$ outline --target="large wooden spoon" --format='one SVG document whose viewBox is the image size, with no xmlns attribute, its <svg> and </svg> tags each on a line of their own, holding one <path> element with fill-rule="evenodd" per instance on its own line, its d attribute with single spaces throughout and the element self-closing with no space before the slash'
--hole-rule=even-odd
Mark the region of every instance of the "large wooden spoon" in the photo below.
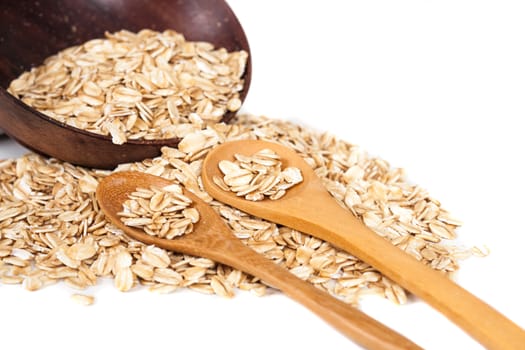
<svg viewBox="0 0 525 350">
<path fill-rule="evenodd" d="M 202 181 L 207 192 L 216 199 L 251 214 L 298 230 L 332 243 L 373 266 L 391 279 L 428 303 L 445 315 L 488 349 L 523 349 L 525 345 L 525 331 L 491 307 L 440 273 L 421 263 L 411 256 L 391 244 L 368 228 L 349 211 L 340 206 L 327 191 L 310 166 L 293 149 L 271 142 L 256 140 L 242 140 L 225 143 L 210 151 L 203 164 Z M 251 155 L 264 148 L 271 149 L 279 155 L 284 166 L 298 167 L 302 172 L 304 181 L 288 190 L 282 199 L 274 200 L 250 201 L 222 189 L 213 182 L 214 176 L 223 177 L 217 164 L 222 160 L 234 161 L 234 154 L 239 153 Z"/>
<path fill-rule="evenodd" d="M 200 220 L 194 225 L 192 233 L 170 240 L 151 236 L 141 230 L 124 225 L 117 213 L 121 211 L 123 202 L 128 199 L 128 195 L 139 187 L 146 188 L 151 186 L 162 187 L 172 184 L 168 180 L 152 175 L 136 172 L 120 172 L 111 175 L 102 180 L 97 188 L 96 195 L 99 205 L 110 220 L 132 238 L 142 242 L 182 253 L 208 258 L 246 272 L 279 289 L 289 296 L 308 308 L 344 334 L 366 348 L 375 349 L 421 349 L 417 345 L 353 307 L 333 297 L 299 278 L 246 246 L 236 238 L 220 216 L 206 203 L 185 189 L 184 194 L 193 200 L 193 206 L 200 212 Z"/>
</svg>

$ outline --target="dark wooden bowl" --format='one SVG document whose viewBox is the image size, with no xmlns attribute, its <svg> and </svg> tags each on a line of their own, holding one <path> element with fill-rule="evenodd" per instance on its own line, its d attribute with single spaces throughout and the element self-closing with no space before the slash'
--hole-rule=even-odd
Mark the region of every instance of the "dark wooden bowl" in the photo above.
<svg viewBox="0 0 525 350">
<path fill-rule="evenodd" d="M 43 63 L 44 59 L 70 46 L 80 44 L 90 39 L 103 37 L 105 31 L 113 32 L 123 29 L 136 31 L 147 28 L 160 31 L 173 28 L 192 41 L 206 41 L 230 51 L 241 50 L 250 51 L 246 36 L 238 20 L 224 0 L 68 0 L 2 0 L 0 11 L 0 127 L 7 134 L 28 148 L 42 154 L 87 167 L 110 169 L 121 163 L 138 161 L 159 155 L 162 145 L 176 146 L 179 139 L 153 140 L 131 140 L 123 145 L 113 145 L 110 137 L 87 132 L 61 123 L 40 113 L 7 93 L 6 89 L 11 81 L 23 72 Z M 249 56 L 244 77 L 244 87 L 240 97 L 243 102 L 249 89 L 251 77 L 251 60 Z M 227 122 L 233 117 L 234 113 L 229 113 L 222 119 Z"/>
</svg>

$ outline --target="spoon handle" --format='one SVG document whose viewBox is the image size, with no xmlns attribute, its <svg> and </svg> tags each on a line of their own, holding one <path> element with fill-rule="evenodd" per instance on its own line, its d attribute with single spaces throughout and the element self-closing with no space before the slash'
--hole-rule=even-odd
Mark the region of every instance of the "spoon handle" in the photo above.
<svg viewBox="0 0 525 350">
<path fill-rule="evenodd" d="M 490 349 L 517 349 L 525 347 L 525 331 L 493 308 L 455 283 L 445 276 L 420 262 L 378 235 L 367 227 L 347 210 L 338 205 L 327 193 L 325 197 L 319 193 L 320 197 L 306 205 L 298 206 L 300 210 L 290 209 L 285 217 L 280 217 L 280 223 L 301 231 L 323 238 L 371 265 L 391 279 L 428 303 L 446 316 L 486 347 Z"/>
<path fill-rule="evenodd" d="M 236 239 L 230 240 L 224 240 L 218 244 L 225 245 L 219 250 L 219 255 L 211 258 L 260 278 L 264 282 L 278 289 L 316 314 L 344 334 L 361 345 L 368 349 L 399 350 L 422 349 L 406 338 L 355 308 L 333 297 L 327 293 L 302 280 L 270 260 L 252 250 Z"/>
</svg>

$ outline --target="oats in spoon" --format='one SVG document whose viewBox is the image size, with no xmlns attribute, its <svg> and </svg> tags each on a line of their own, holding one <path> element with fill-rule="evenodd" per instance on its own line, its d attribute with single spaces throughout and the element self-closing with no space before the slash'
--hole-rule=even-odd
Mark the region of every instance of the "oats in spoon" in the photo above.
<svg viewBox="0 0 525 350">
<path fill-rule="evenodd" d="M 267 197 L 272 200 L 276 200 L 284 196 L 287 190 L 297 184 L 301 183 L 303 179 L 300 169 L 293 167 L 287 167 L 283 170 L 279 155 L 272 150 L 268 149 L 263 149 L 250 156 L 239 154 L 234 155 L 235 159 L 233 162 L 228 160 L 223 160 L 219 163 L 219 167 L 224 176 L 221 178 L 216 176 L 212 179 L 222 190 L 235 192 L 237 196 L 243 196 L 246 200 L 258 201 Z"/>
<path fill-rule="evenodd" d="M 123 210 L 118 213 L 125 225 L 141 229 L 150 235 L 162 238 L 171 239 L 178 236 L 192 232 L 193 228 L 193 224 L 199 220 L 199 213 L 197 209 L 192 207 L 192 200 L 184 195 L 181 186 L 174 184 L 161 188 L 154 187 L 148 188 L 138 188 L 127 197 L 130 198 L 123 203 Z"/>
</svg>

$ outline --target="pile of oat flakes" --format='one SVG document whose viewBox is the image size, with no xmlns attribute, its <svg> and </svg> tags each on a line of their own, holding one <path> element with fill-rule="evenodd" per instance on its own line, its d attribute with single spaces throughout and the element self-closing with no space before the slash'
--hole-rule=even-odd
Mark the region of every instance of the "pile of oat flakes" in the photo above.
<svg viewBox="0 0 525 350">
<path fill-rule="evenodd" d="M 214 207 L 245 244 L 304 279 L 347 302 L 356 304 L 360 295 L 371 293 L 382 295 L 396 303 L 403 303 L 407 300 L 404 290 L 365 263 L 321 240 L 285 227 L 253 217 L 213 200 L 203 189 L 200 178 L 203 159 L 212 147 L 227 140 L 246 139 L 264 139 L 278 142 L 298 151 L 314 169 L 332 195 L 378 234 L 437 270 L 450 273 L 458 269 L 458 259 L 484 253 L 477 249 L 461 249 L 452 243 L 459 223 L 420 187 L 407 182 L 401 169 L 392 168 L 383 160 L 369 156 L 358 147 L 327 134 L 321 134 L 290 122 L 246 115 L 237 117 L 231 125 L 219 123 L 186 135 L 178 148 L 164 148 L 161 156 L 138 163 L 121 165 L 114 171 L 137 170 L 167 178 L 181 184 Z M 76 289 L 83 290 L 96 284 L 102 278 L 113 278 L 116 287 L 123 292 L 144 285 L 152 290 L 167 293 L 184 287 L 205 293 L 232 296 L 236 288 L 263 295 L 267 287 L 256 278 L 203 258 L 178 254 L 131 240 L 106 220 L 95 199 L 95 191 L 98 181 L 108 175 L 109 171 L 91 170 L 30 153 L 20 158 L 0 161 L 0 282 L 7 284 L 22 284 L 27 290 L 36 290 L 60 281 Z M 86 305 L 93 301 L 92 296 L 77 294 L 73 298 Z"/>
<path fill-rule="evenodd" d="M 121 144 L 132 139 L 164 139 L 181 137 L 190 130 L 201 129 L 208 123 L 218 122 L 229 112 L 237 111 L 241 105 L 240 95 L 244 82 L 243 78 L 249 55 L 244 51 L 229 52 L 223 48 L 215 48 L 211 43 L 186 41 L 182 34 L 171 30 L 161 32 L 145 29 L 135 33 L 125 30 L 105 34 L 105 38 L 94 39 L 77 46 L 70 47 L 46 59 L 43 64 L 24 73 L 11 82 L 7 91 L 18 99 L 48 116 L 68 125 L 94 133 L 111 136 L 113 144 Z"/>
</svg>

